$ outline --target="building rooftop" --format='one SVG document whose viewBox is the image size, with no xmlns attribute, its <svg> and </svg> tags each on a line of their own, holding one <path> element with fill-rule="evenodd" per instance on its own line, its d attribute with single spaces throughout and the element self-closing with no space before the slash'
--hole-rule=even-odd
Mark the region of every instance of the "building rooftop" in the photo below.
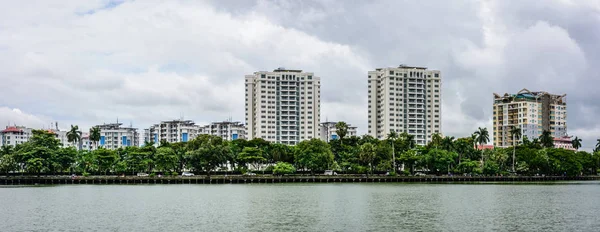
<svg viewBox="0 0 600 232">
<path fill-rule="evenodd" d="M 565 100 L 566 94 L 560 95 L 551 94 L 543 91 L 532 92 L 525 88 L 521 90 L 516 94 L 512 94 L 506 93 L 504 95 L 500 95 L 496 93 L 493 94 L 495 99 L 495 100 L 500 101 L 498 100 L 514 101 L 512 100 L 519 101 L 536 100 L 541 98 L 541 97 L 546 95 L 551 97 L 552 99 L 557 101 L 559 103 L 563 103 Z"/>
<path fill-rule="evenodd" d="M 22 130 L 14 126 L 10 127 L 8 127 L 5 129 L 0 132 L 2 133 L 17 132 L 22 132 Z"/>
<path fill-rule="evenodd" d="M 275 72 L 297 72 L 299 73 L 303 71 L 301 70 L 299 70 L 287 69 L 283 67 L 280 67 L 272 71 Z"/>
</svg>

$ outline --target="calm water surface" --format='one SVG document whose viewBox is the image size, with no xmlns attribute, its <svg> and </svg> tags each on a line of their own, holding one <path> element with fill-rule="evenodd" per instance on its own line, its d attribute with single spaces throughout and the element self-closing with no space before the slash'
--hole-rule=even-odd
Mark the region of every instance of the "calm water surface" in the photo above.
<svg viewBox="0 0 600 232">
<path fill-rule="evenodd" d="M 581 182 L 577 183 L 547 185 L 435 184 L 294 184 L 232 185 L 160 185 L 106 186 L 92 185 L 10 188 L 0 188 L 0 231 L 600 231 L 600 182 Z"/>
</svg>

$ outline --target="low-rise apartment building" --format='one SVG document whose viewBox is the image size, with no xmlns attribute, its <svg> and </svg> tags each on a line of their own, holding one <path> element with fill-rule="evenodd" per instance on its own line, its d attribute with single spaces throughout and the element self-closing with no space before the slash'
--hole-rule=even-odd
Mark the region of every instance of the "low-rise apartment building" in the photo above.
<svg viewBox="0 0 600 232">
<path fill-rule="evenodd" d="M 324 122 L 320 123 L 320 136 L 321 140 L 328 142 L 339 138 L 336 127 L 337 122 Z M 357 127 L 349 125 L 348 123 L 348 128 L 347 132 L 346 137 L 356 136 L 357 134 Z"/>
<path fill-rule="evenodd" d="M 526 136 L 531 140 L 539 137 L 543 131 L 550 131 L 553 138 L 561 138 L 567 135 L 567 111 L 566 94 L 560 95 L 551 94 L 543 91 L 534 92 L 524 89 L 515 94 L 507 94 L 501 95 L 494 93 L 493 116 L 493 131 L 494 145 L 498 147 L 506 147 L 513 146 L 512 135 L 510 132 L 513 128 L 520 128 L 522 136 Z M 518 139 L 517 143 L 522 139 Z"/>
</svg>

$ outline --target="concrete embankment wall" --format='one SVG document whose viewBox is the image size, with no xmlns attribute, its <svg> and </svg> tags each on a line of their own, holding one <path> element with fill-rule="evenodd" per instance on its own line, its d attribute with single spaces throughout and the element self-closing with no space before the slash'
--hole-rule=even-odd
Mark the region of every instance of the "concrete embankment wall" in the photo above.
<svg viewBox="0 0 600 232">
<path fill-rule="evenodd" d="M 539 177 L 541 176 L 530 177 L 526 176 L 502 177 L 467 177 L 457 176 L 451 177 L 447 176 L 439 177 L 416 177 L 350 176 L 245 176 L 222 176 L 200 177 L 113 177 L 115 176 L 79 177 L 74 178 L 68 177 L 40 177 L 22 176 L 20 177 L 0 177 L 0 185 L 55 185 L 64 184 L 69 185 L 90 184 L 99 185 L 110 184 L 122 185 L 133 184 L 257 184 L 280 183 L 397 183 L 401 182 L 414 183 L 458 183 L 481 182 L 537 182 L 560 181 L 577 181 L 600 180 L 600 176 L 585 176 L 575 177 L 553 176 Z"/>
</svg>

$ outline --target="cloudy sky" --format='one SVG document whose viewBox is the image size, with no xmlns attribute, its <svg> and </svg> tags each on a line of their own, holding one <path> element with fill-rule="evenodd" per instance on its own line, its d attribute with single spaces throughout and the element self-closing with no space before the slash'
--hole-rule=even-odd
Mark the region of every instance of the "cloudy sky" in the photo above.
<svg viewBox="0 0 600 232">
<path fill-rule="evenodd" d="M 491 130 L 493 93 L 516 92 L 523 88 L 568 94 L 568 134 L 582 137 L 584 148 L 590 149 L 600 137 L 600 73 L 596 67 L 600 62 L 600 0 L 460 1 L 345 0 L 341 1 L 280 0 L 144 1 L 75 0 L 47 1 L 2 1 L 0 14 L 0 125 L 14 124 L 46 128 L 55 120 L 63 130 L 73 123 L 85 129 L 97 124 L 120 121 L 141 129 L 159 121 L 183 117 L 202 123 L 230 118 L 244 120 L 244 75 L 257 71 L 284 67 L 311 71 L 322 78 L 322 119 L 342 120 L 358 126 L 361 134 L 366 132 L 367 116 L 367 71 L 376 68 L 407 64 L 441 70 L 443 74 L 443 133 L 463 138 L 484 125 Z"/>
</svg>

